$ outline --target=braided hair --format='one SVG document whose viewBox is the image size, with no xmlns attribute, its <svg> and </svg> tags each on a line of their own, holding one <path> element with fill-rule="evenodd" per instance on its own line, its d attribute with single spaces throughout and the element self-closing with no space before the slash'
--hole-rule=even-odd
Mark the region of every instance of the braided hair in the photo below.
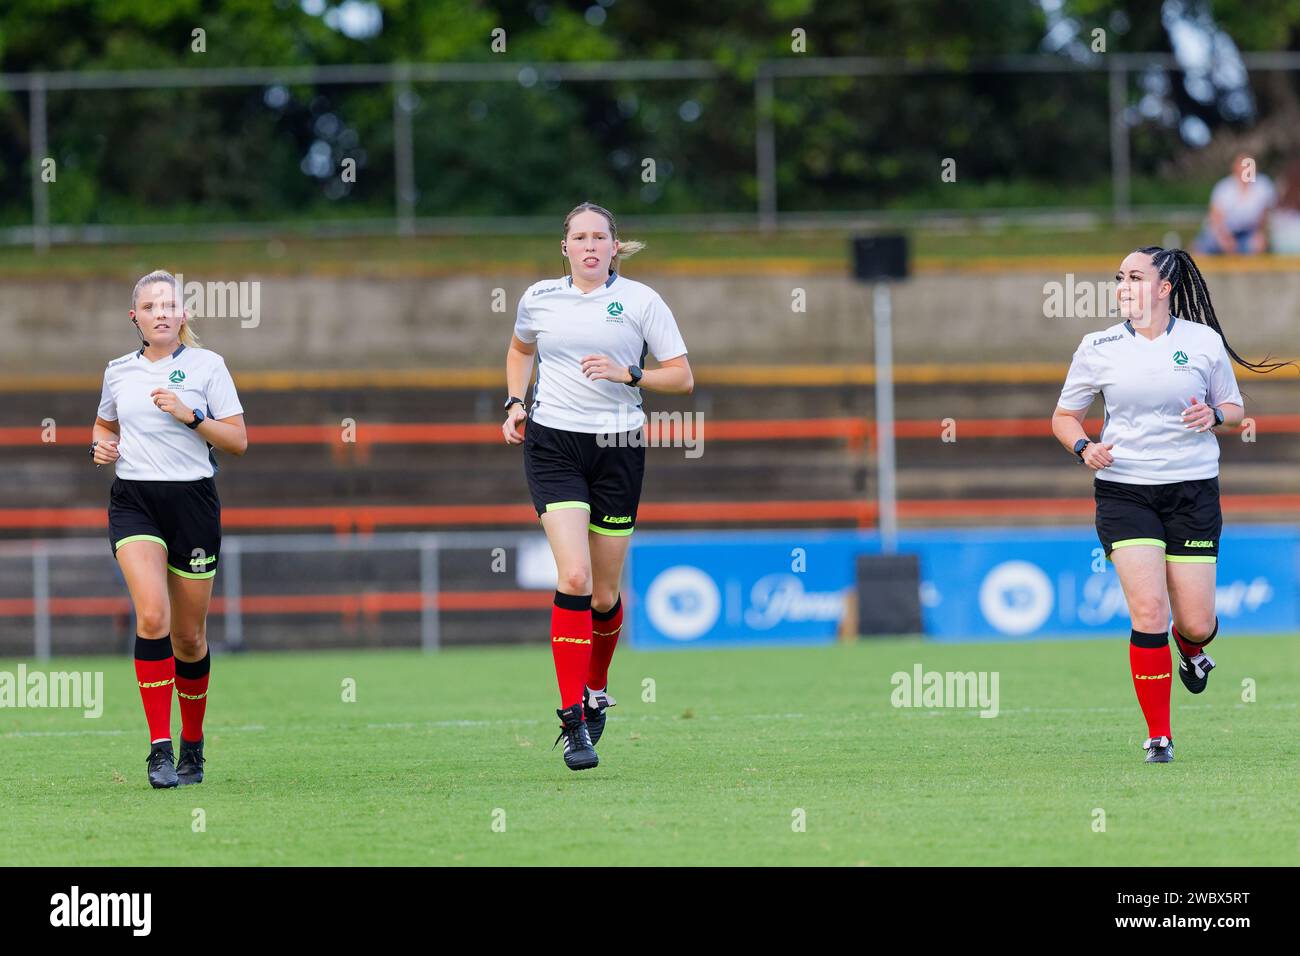
<svg viewBox="0 0 1300 956">
<path fill-rule="evenodd" d="M 1215 313 L 1204 278 L 1189 253 L 1182 249 L 1167 249 L 1157 246 L 1147 246 L 1136 251 L 1150 255 L 1161 280 L 1167 280 L 1172 284 L 1170 311 L 1179 318 L 1206 325 L 1218 333 L 1223 341 L 1227 354 L 1240 365 L 1256 372 L 1270 372 L 1288 365 L 1295 366 L 1299 372 L 1300 367 L 1291 362 L 1267 362 L 1267 355 L 1261 363 L 1252 363 L 1240 357 L 1227 342 Z"/>
</svg>

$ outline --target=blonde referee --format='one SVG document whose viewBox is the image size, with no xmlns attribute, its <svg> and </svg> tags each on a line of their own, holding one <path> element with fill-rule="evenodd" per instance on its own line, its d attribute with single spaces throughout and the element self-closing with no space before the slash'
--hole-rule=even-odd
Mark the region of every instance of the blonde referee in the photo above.
<svg viewBox="0 0 1300 956">
<path fill-rule="evenodd" d="M 210 671 L 205 621 L 221 544 L 220 504 L 214 481 L 217 465 L 212 449 L 242 456 L 248 447 L 243 412 L 231 375 L 220 355 L 203 348 L 191 329 L 175 277 L 163 270 L 143 276 L 133 288 L 129 315 L 142 340 L 139 348 L 108 363 L 90 451 L 96 465 L 114 464 L 116 471 L 108 511 L 110 543 L 130 593 L 136 619 L 135 668 L 152 744 L 147 762 L 149 783 L 157 789 L 203 781 L 203 725 Z M 173 684 L 179 697 L 182 724 L 179 760 L 173 765 L 171 714 Z"/>
</svg>

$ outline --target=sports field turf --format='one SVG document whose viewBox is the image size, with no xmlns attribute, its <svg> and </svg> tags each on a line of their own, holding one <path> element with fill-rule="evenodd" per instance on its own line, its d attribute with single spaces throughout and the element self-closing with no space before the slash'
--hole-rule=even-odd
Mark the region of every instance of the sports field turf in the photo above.
<svg viewBox="0 0 1300 956">
<path fill-rule="evenodd" d="M 1295 864 L 1300 861 L 1297 821 L 1300 649 L 1295 638 L 1229 636 L 1217 643 L 1219 664 L 1204 695 L 1193 699 L 1174 678 L 1175 764 L 1144 765 L 1139 744 L 1146 733 L 1131 689 L 1125 640 L 946 646 L 899 640 L 820 648 L 617 654 L 610 691 L 617 697 L 595 771 L 569 772 L 551 746 L 557 732 L 552 666 L 545 646 L 447 651 L 257 654 L 216 657 L 207 731 L 208 778 L 201 786 L 154 792 L 145 779 L 147 736 L 129 659 L 54 659 L 48 670 L 105 670 L 104 716 L 91 720 L 72 710 L 0 710 L 0 864 L 868 864 Z M 998 671 L 1000 715 L 981 719 L 974 710 L 895 709 L 891 675 L 920 663 L 926 671 Z M 1257 701 L 1242 702 L 1242 679 L 1255 680 Z M 342 702 L 344 679 L 356 680 L 356 703 Z M 194 808 L 205 811 L 206 832 L 193 832 Z M 641 700 L 644 679 L 654 680 L 654 703 Z M 1105 811 L 1105 832 L 1093 832 L 1097 808 Z M 795 831 L 796 809 L 806 813 L 806 832 Z"/>
</svg>

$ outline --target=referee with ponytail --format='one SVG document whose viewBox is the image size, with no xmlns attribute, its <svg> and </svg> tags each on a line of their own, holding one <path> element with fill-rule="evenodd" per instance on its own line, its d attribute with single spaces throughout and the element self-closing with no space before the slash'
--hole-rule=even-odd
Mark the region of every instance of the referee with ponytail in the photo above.
<svg viewBox="0 0 1300 956">
<path fill-rule="evenodd" d="M 212 448 L 242 456 L 248 447 L 243 412 L 232 378 L 221 356 L 203 348 L 191 329 L 176 278 L 163 270 L 143 276 L 133 289 L 129 316 L 140 337 L 140 348 L 108 363 L 90 451 L 96 466 L 113 464 L 116 470 L 108 510 L 110 544 L 129 591 L 136 618 L 135 669 L 152 745 L 147 762 L 149 783 L 156 789 L 199 783 L 203 778 L 203 726 L 210 671 L 206 619 L 221 543 L 220 505 L 213 478 L 217 468 Z M 171 728 L 173 686 L 178 694 L 182 724 L 179 761 L 174 757 Z"/>
<path fill-rule="evenodd" d="M 1148 763 L 1172 762 L 1170 617 L 1182 682 L 1190 693 L 1201 694 L 1216 663 L 1206 650 L 1220 630 L 1215 611 L 1216 562 L 1220 547 L 1219 450 L 1214 428 L 1240 425 L 1245 411 L 1231 361 L 1256 371 L 1272 371 L 1286 363 L 1252 364 L 1240 358 L 1227 343 L 1201 273 L 1187 251 L 1148 246 L 1128 254 L 1116 275 L 1120 324 L 1084 336 L 1075 353 L 1053 419 L 1053 435 L 1094 473 L 1097 534 L 1119 577 L 1132 621 L 1129 652 L 1131 675 L 1149 733 L 1143 745 Z M 1081 425 L 1098 391 L 1105 402 L 1105 424 L 1094 442 Z"/>
<path fill-rule="evenodd" d="M 559 572 L 551 619 L 551 645 L 561 704 L 559 711 L 565 763 L 572 771 L 595 767 L 607 709 L 615 703 L 607 688 L 608 672 L 621 629 L 623 612 L 619 589 L 624 561 L 635 525 L 645 466 L 641 389 L 677 394 L 691 393 L 694 385 L 684 343 L 671 311 L 654 289 L 618 275 L 618 263 L 641 248 L 641 243 L 619 241 L 613 214 L 594 203 L 581 203 L 564 220 L 560 248 L 571 270 L 569 275 L 532 284 L 521 298 L 506 362 L 507 396 L 502 431 L 507 445 L 523 444 L 525 476 Z M 530 408 L 524 401 L 536 357 L 537 379 Z M 661 367 L 644 370 L 646 354 L 653 354 Z"/>
</svg>

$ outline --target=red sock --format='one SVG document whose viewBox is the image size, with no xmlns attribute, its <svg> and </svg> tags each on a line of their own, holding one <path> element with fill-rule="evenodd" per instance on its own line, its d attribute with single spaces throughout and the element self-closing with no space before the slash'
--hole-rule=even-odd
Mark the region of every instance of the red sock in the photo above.
<svg viewBox="0 0 1300 956">
<path fill-rule="evenodd" d="M 202 725 L 206 707 L 206 701 L 210 672 L 210 649 L 200 661 L 192 662 L 177 660 L 175 664 L 177 696 L 179 700 L 182 722 L 181 739 L 192 743 L 199 743 L 203 737 Z"/>
<path fill-rule="evenodd" d="M 1130 663 L 1134 686 L 1142 711 L 1147 723 L 1149 737 L 1171 736 L 1170 725 L 1170 703 L 1172 668 L 1172 658 L 1167 635 L 1142 632 L 1135 629 L 1131 631 L 1130 648 Z"/>
<path fill-rule="evenodd" d="M 151 741 L 171 740 L 170 723 L 172 704 L 172 692 L 175 681 L 175 663 L 169 634 L 160 639 L 147 639 L 137 635 L 135 647 L 135 670 L 148 726 Z"/>
<path fill-rule="evenodd" d="M 592 647 L 592 615 L 590 605 L 591 595 L 571 595 L 556 591 L 554 599 L 551 626 L 552 651 L 563 710 L 583 701 L 583 683 L 587 673 Z"/>
<path fill-rule="evenodd" d="M 1192 642 L 1180 634 L 1176 626 L 1172 628 L 1174 638 L 1183 654 L 1189 657 L 1193 657 L 1203 652 L 1205 646 L 1209 644 L 1217 634 L 1219 623 L 1216 616 L 1214 627 L 1210 635 L 1200 643 Z"/>
<path fill-rule="evenodd" d="M 608 670 L 621 632 L 623 613 L 620 594 L 611 608 L 603 612 L 592 610 L 593 640 L 586 684 L 591 690 L 601 690 L 606 688 L 608 680 Z"/>
</svg>

